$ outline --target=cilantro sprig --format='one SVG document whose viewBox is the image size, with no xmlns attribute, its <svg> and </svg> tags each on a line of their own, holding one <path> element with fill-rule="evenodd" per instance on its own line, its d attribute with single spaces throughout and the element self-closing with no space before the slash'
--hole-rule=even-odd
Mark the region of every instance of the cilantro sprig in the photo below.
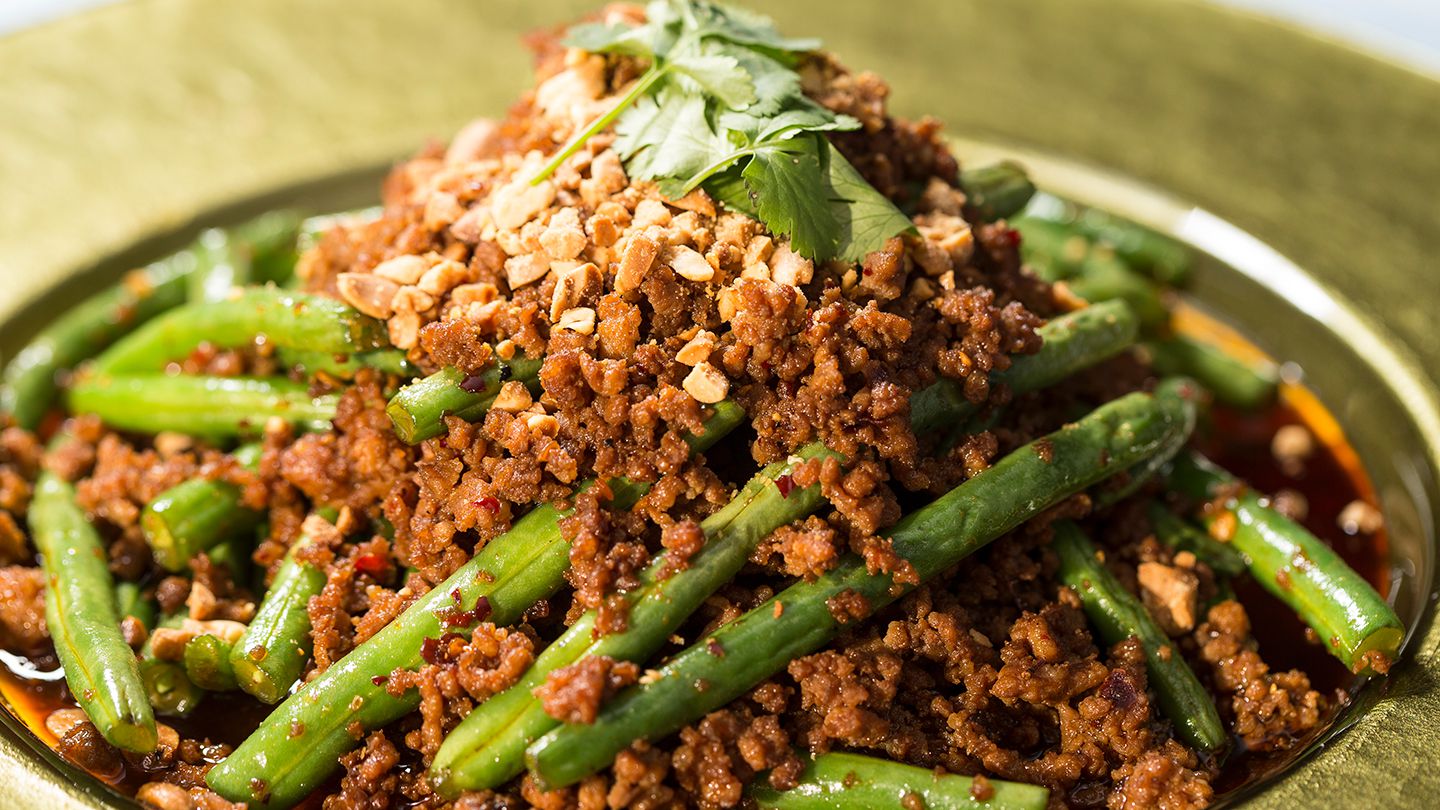
<svg viewBox="0 0 1440 810">
<path fill-rule="evenodd" d="M 627 54 L 651 63 L 629 92 L 612 108 L 575 135 L 533 180 L 542 181 L 591 137 L 614 124 L 617 135 L 615 147 L 632 178 L 652 180 L 672 199 L 701 187 L 729 207 L 759 219 L 774 233 L 789 236 L 793 250 L 818 261 L 839 258 L 854 261 L 881 247 L 886 239 L 913 226 L 907 217 L 862 178 L 823 133 L 859 129 L 858 120 L 833 113 L 805 96 L 795 67 L 803 55 L 820 47 L 817 40 L 783 38 L 766 17 L 702 0 L 658 0 L 648 5 L 645 25 L 583 24 L 571 28 L 564 43 L 590 52 Z"/>
</svg>

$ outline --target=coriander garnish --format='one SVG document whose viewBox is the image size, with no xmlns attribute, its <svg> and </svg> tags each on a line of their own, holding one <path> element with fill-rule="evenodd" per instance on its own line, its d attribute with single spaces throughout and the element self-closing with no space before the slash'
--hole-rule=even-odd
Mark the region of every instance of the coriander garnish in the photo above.
<svg viewBox="0 0 1440 810">
<path fill-rule="evenodd" d="M 647 6 L 647 22 L 641 26 L 586 24 L 571 28 L 564 43 L 592 52 L 626 54 L 649 60 L 650 66 L 618 104 L 573 137 L 534 179 L 544 179 L 589 138 L 613 124 L 618 135 L 615 146 L 631 177 L 655 181 L 665 195 L 676 198 L 701 187 L 727 206 L 760 219 L 772 232 L 790 237 L 793 250 L 818 261 L 839 258 L 854 261 L 881 247 L 887 238 L 912 228 L 912 222 L 862 177 L 821 133 L 859 129 L 856 119 L 829 111 L 804 95 L 794 67 L 802 54 L 819 48 L 819 41 L 782 38 L 765 17 L 701 0 L 660 0 Z"/>
</svg>

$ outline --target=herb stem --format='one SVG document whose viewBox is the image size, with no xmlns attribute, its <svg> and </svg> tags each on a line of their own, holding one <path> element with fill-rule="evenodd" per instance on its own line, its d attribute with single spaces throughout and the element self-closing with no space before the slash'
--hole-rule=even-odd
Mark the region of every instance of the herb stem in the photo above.
<svg viewBox="0 0 1440 810">
<path fill-rule="evenodd" d="M 591 124 L 571 138 L 564 148 L 560 150 L 530 182 L 532 186 L 540 183 L 556 171 L 562 163 L 576 152 L 590 138 L 606 129 L 619 117 L 621 113 L 647 94 L 668 71 L 668 65 L 657 63 L 647 70 L 624 97 L 611 109 L 594 120 Z"/>
</svg>

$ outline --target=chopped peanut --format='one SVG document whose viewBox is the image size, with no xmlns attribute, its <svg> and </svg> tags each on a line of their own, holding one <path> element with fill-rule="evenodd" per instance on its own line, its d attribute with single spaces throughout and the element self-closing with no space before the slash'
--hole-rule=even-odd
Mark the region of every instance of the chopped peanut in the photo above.
<svg viewBox="0 0 1440 810">
<path fill-rule="evenodd" d="M 1136 570 L 1143 600 L 1167 634 L 1176 636 L 1194 629 L 1198 610 L 1198 579 L 1195 573 L 1188 569 L 1151 562 L 1142 562 Z"/>
<path fill-rule="evenodd" d="M 563 260 L 570 260 L 578 257 L 587 244 L 587 238 L 580 224 L 578 209 L 566 207 L 553 216 L 545 230 L 539 237 L 540 245 L 552 259 Z"/>
<path fill-rule="evenodd" d="M 550 263 L 543 254 L 523 254 L 507 259 L 504 264 L 507 281 L 512 289 L 520 288 L 544 278 L 550 271 Z"/>
<path fill-rule="evenodd" d="M 342 273 L 337 276 L 337 286 L 340 296 L 348 303 L 364 314 L 376 318 L 389 318 L 394 312 L 394 299 L 400 288 L 396 282 L 373 274 Z"/>
<path fill-rule="evenodd" d="M 677 353 L 676 358 L 678 362 L 690 366 L 695 366 L 707 360 L 717 345 L 718 341 L 716 335 L 708 331 L 701 330 L 683 347 Z"/>
<path fill-rule="evenodd" d="M 724 400 L 729 391 L 729 379 L 718 369 L 706 361 L 696 365 L 683 381 L 682 388 L 698 401 L 705 404 L 713 404 Z"/>
<path fill-rule="evenodd" d="M 715 270 L 701 253 L 684 246 L 677 246 L 668 250 L 666 262 L 677 274 L 691 281 L 698 282 L 708 282 L 714 277 Z"/>
<path fill-rule="evenodd" d="M 786 242 L 775 249 L 768 263 L 772 280 L 779 283 L 797 287 L 810 282 L 813 277 L 814 266 L 812 261 L 796 254 Z"/>
<path fill-rule="evenodd" d="M 526 177 L 518 177 L 508 185 L 496 190 L 491 202 L 492 215 L 498 227 L 508 230 L 517 230 L 551 205 L 555 197 L 555 187 L 548 179 L 532 186 Z"/>
<path fill-rule="evenodd" d="M 637 289 L 659 254 L 662 245 L 647 234 L 637 233 L 628 238 L 615 279 L 615 289 L 622 293 Z"/>
<path fill-rule="evenodd" d="M 529 408 L 533 403 L 533 399 L 528 389 L 521 382 L 512 380 L 503 384 L 492 404 L 492 409 L 513 413 L 519 413 Z"/>
<path fill-rule="evenodd" d="M 472 278 L 470 271 L 467 266 L 452 260 L 444 259 L 424 273 L 417 282 L 419 289 L 432 296 L 440 296 Z"/>
<path fill-rule="evenodd" d="M 373 271 L 375 275 L 389 280 L 401 285 L 415 285 L 429 268 L 430 264 L 424 257 L 416 255 L 401 255 L 382 262 L 375 267 Z"/>
<path fill-rule="evenodd" d="M 571 268 L 561 274 L 552 294 L 550 314 L 552 321 L 559 319 L 562 313 L 583 303 L 587 296 L 599 291 L 601 277 L 599 269 L 595 264 L 588 262 Z"/>
<path fill-rule="evenodd" d="M 527 428 L 533 433 L 553 437 L 558 433 L 559 423 L 554 416 L 542 413 L 532 413 L 525 416 Z"/>
<path fill-rule="evenodd" d="M 1384 528 L 1384 520 L 1382 514 L 1374 507 L 1365 501 L 1356 499 L 1346 505 L 1337 518 L 1337 525 L 1348 534 L 1375 534 Z"/>
<path fill-rule="evenodd" d="M 460 204 L 456 195 L 448 192 L 434 192 L 426 201 L 423 217 L 423 222 L 426 228 L 437 231 L 442 230 L 459 219 L 464 214 L 466 209 Z"/>
<path fill-rule="evenodd" d="M 493 119 L 483 118 L 472 121 L 460 130 L 452 140 L 444 156 L 445 163 L 453 165 L 474 161 L 493 149 L 499 138 L 499 126 Z"/>
<path fill-rule="evenodd" d="M 594 309 L 587 307 L 578 307 L 563 312 L 556 324 L 556 328 L 573 331 L 581 334 L 588 335 L 594 332 L 596 321 L 596 314 Z"/>
</svg>

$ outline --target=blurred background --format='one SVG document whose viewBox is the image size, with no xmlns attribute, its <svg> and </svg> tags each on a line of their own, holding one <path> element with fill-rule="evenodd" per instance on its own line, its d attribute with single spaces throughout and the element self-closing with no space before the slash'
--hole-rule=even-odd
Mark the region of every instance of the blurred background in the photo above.
<svg viewBox="0 0 1440 810">
<path fill-rule="evenodd" d="M 1295 22 L 1325 34 L 1347 40 L 1373 52 L 1435 74 L 1440 74 L 1440 3 L 1435 0 L 1212 0 L 1221 3 Z M 0 35 L 91 7 L 112 3 L 118 0 L 3 0 L 0 4 Z M 753 3 L 754 8 L 763 8 L 764 3 Z"/>
</svg>

